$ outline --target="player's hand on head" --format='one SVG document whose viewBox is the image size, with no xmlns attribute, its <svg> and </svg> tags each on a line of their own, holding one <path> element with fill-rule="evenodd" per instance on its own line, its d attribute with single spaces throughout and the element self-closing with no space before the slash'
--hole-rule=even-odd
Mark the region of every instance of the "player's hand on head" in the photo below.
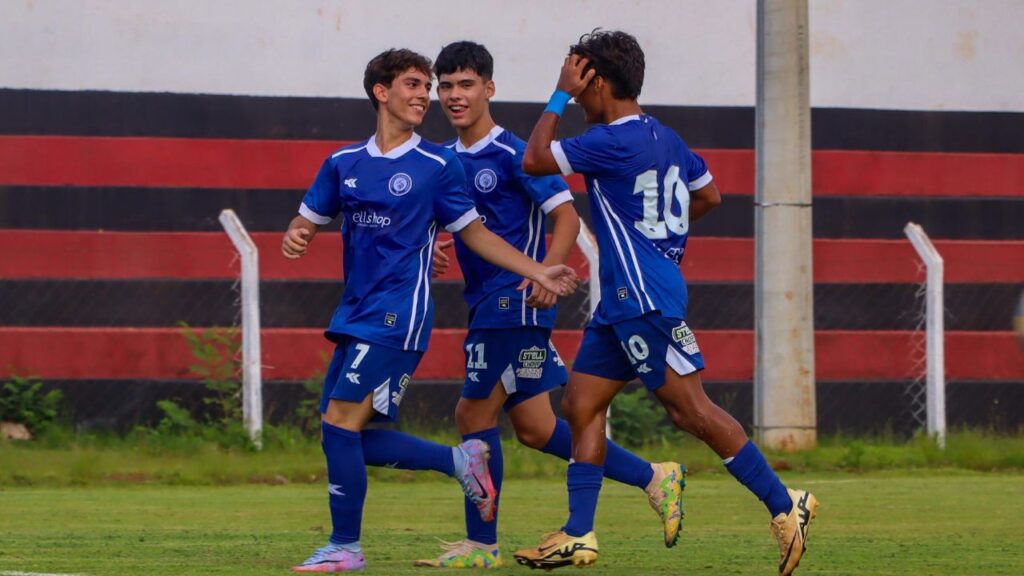
<svg viewBox="0 0 1024 576">
<path fill-rule="evenodd" d="M 298 259 L 306 253 L 309 243 L 310 231 L 304 228 L 294 228 L 287 231 L 284 237 L 282 245 L 282 252 L 285 257 L 291 259 Z"/>
<path fill-rule="evenodd" d="M 589 60 L 581 56 L 574 54 L 570 54 L 565 60 L 562 67 L 559 80 L 556 88 L 565 92 L 574 98 L 580 95 L 593 78 L 596 73 L 594 68 L 587 70 Z"/>
<path fill-rule="evenodd" d="M 435 242 L 433 252 L 433 261 L 432 278 L 437 278 L 448 270 L 450 266 L 450 257 L 443 251 L 453 246 L 454 240 L 448 239 L 449 240 Z"/>
</svg>

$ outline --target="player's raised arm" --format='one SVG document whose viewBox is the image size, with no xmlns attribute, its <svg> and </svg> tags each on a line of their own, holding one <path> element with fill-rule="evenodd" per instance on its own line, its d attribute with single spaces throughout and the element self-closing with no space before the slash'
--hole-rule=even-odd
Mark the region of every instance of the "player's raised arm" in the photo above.
<svg viewBox="0 0 1024 576">
<path fill-rule="evenodd" d="M 559 174 L 561 170 L 551 150 L 551 144 L 555 137 L 558 123 L 568 101 L 579 96 L 594 77 L 596 71 L 592 68 L 587 70 L 588 60 L 573 53 L 565 59 L 557 86 L 544 112 L 531 133 L 523 158 L 523 170 L 528 174 L 537 176 L 542 175 Z"/>
<path fill-rule="evenodd" d="M 478 218 L 457 231 L 461 240 L 472 250 L 490 263 L 535 281 L 548 290 L 561 296 L 571 295 L 578 286 L 578 278 L 574 270 L 564 265 L 546 266 L 528 257 L 486 228 Z"/>
<path fill-rule="evenodd" d="M 309 244 L 315 236 L 319 228 L 317 224 L 309 220 L 302 215 L 298 215 L 291 221 L 283 239 L 282 246 L 282 252 L 285 257 L 291 259 L 297 259 L 303 256 L 308 249 Z"/>
</svg>

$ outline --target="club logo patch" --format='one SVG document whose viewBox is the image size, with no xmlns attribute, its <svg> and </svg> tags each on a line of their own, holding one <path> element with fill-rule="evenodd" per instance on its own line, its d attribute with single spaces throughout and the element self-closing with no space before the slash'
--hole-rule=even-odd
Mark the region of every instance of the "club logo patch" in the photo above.
<svg viewBox="0 0 1024 576">
<path fill-rule="evenodd" d="M 508 310 L 510 307 L 510 298 L 506 296 L 503 296 L 498 298 L 498 308 L 502 310 Z"/>
<path fill-rule="evenodd" d="M 488 168 L 478 171 L 474 178 L 474 185 L 481 193 L 488 193 L 494 190 L 497 184 L 498 180 L 495 172 Z"/>
<path fill-rule="evenodd" d="M 388 183 L 389 192 L 396 196 L 403 196 L 409 192 L 413 185 L 411 177 L 404 173 L 395 173 L 390 179 Z"/>
<path fill-rule="evenodd" d="M 392 327 L 396 325 L 397 315 L 393 313 L 386 313 L 384 322 L 386 326 L 390 326 Z"/>
<path fill-rule="evenodd" d="M 700 352 L 695 335 L 684 322 L 672 329 L 672 334 L 673 340 L 679 343 L 687 354 L 693 355 Z"/>
<path fill-rule="evenodd" d="M 399 390 L 392 393 L 392 401 L 395 406 L 399 406 L 403 398 L 411 379 L 408 374 L 403 374 L 399 382 Z"/>
<path fill-rule="evenodd" d="M 627 288 L 623 287 L 621 287 L 617 289 L 617 296 L 619 300 L 624 300 L 628 298 L 628 292 Z"/>
<path fill-rule="evenodd" d="M 542 367 L 547 358 L 547 349 L 534 346 L 530 348 L 521 350 L 518 358 L 520 366 L 516 371 L 516 376 L 521 378 L 532 379 L 538 379 L 542 377 L 543 371 Z"/>
</svg>

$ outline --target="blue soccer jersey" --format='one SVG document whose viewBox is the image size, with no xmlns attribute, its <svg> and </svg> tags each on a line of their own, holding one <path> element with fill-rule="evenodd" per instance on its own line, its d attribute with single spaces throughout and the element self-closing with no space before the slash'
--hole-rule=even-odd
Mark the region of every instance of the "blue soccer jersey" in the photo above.
<svg viewBox="0 0 1024 576">
<path fill-rule="evenodd" d="M 614 323 L 655 311 L 669 318 L 685 319 L 688 294 L 679 266 L 684 253 L 689 229 L 689 192 L 705 186 L 713 180 L 703 159 L 691 150 L 677 134 L 650 116 L 631 115 L 606 125 L 596 125 L 581 136 L 551 143 L 552 152 L 564 175 L 580 172 L 584 176 L 592 208 L 594 232 L 598 239 L 601 297 L 594 323 Z"/>
<path fill-rule="evenodd" d="M 343 213 L 344 269 L 345 289 L 325 335 L 335 341 L 347 336 L 403 350 L 425 351 L 432 327 L 433 309 L 430 290 L 433 245 L 439 224 L 451 232 L 457 232 L 479 217 L 466 190 L 465 170 L 452 151 L 424 141 L 415 133 L 409 141 L 385 154 L 378 149 L 373 138 L 341 149 L 326 159 L 300 207 L 300 215 L 321 226 Z"/>
<path fill-rule="evenodd" d="M 526 142 L 497 126 L 484 138 L 467 149 L 457 140 L 447 144 L 448 148 L 455 150 L 467 173 L 469 192 L 487 228 L 536 261 L 543 261 L 546 254 L 545 215 L 559 205 L 573 200 L 565 181 L 558 176 L 536 177 L 524 174 L 521 161 Z M 502 328 L 526 326 L 554 327 L 556 309 L 539 310 L 526 306 L 523 292 L 516 290 L 523 277 L 490 264 L 471 250 L 456 237 L 456 252 L 466 284 L 465 297 L 470 310 L 470 328 Z"/>
</svg>

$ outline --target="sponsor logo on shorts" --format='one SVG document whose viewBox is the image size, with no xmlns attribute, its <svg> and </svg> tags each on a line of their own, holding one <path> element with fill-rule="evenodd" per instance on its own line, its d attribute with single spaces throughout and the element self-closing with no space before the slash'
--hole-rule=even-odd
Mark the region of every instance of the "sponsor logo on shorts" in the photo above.
<svg viewBox="0 0 1024 576">
<path fill-rule="evenodd" d="M 619 300 L 624 300 L 628 298 L 628 292 L 627 288 L 623 287 L 621 287 L 617 289 L 617 296 Z"/>
<path fill-rule="evenodd" d="M 403 196 L 411 190 L 413 183 L 411 177 L 404 173 L 396 173 L 389 179 L 388 186 L 390 193 L 396 196 Z"/>
<path fill-rule="evenodd" d="M 486 167 L 477 173 L 474 178 L 474 185 L 481 193 L 488 193 L 494 190 L 497 184 L 498 179 L 494 171 Z"/>
<path fill-rule="evenodd" d="M 510 298 L 506 296 L 503 296 L 498 298 L 498 309 L 506 310 L 510 308 Z"/>
<path fill-rule="evenodd" d="M 521 378 L 530 379 L 538 379 L 542 377 L 543 371 L 542 367 L 547 358 L 547 350 L 540 347 L 534 346 L 530 348 L 521 350 L 518 358 L 520 366 L 516 371 L 516 376 Z"/>
<path fill-rule="evenodd" d="M 411 379 L 408 374 L 403 374 L 399 382 L 399 390 L 392 393 L 392 402 L 396 407 L 400 405 Z"/>
<path fill-rule="evenodd" d="M 681 345 L 684 352 L 691 355 L 698 354 L 700 350 L 696 341 L 696 337 L 686 324 L 683 322 L 678 326 L 672 329 L 672 339 Z"/>
<path fill-rule="evenodd" d="M 397 315 L 394 313 L 386 313 L 384 322 L 386 326 L 395 326 L 397 318 Z"/>
</svg>

